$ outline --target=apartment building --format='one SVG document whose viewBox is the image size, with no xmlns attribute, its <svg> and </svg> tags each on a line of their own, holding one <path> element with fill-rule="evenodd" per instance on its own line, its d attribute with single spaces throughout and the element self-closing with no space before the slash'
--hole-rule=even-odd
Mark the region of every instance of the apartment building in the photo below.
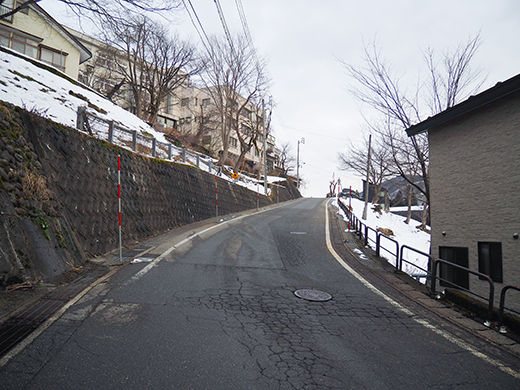
<svg viewBox="0 0 520 390">
<path fill-rule="evenodd" d="M 199 145 L 203 151 L 218 159 L 223 150 L 222 133 L 222 125 L 237 119 L 225 118 L 215 99 L 220 99 L 214 87 L 206 88 L 197 87 L 188 79 L 163 101 L 154 127 L 168 135 L 169 139 L 190 146 Z M 109 47 L 105 43 L 74 30 L 67 30 L 92 53 L 92 58 L 81 65 L 78 71 L 78 80 L 107 96 L 110 95 L 111 100 L 126 109 L 133 111 L 133 96 L 124 80 L 125 57 L 123 53 Z M 263 113 L 261 108 L 248 101 L 238 114 L 238 110 L 246 100 L 239 96 L 236 102 L 228 102 L 237 110 L 231 116 L 239 119 L 235 127 L 244 134 L 257 134 L 256 142 L 246 154 L 243 169 L 253 171 L 263 166 Z M 277 166 L 279 151 L 275 144 L 275 138 L 269 135 L 266 141 L 267 153 L 266 157 L 268 171 L 273 171 Z M 232 161 L 237 161 L 241 153 L 239 135 L 232 131 L 229 135 L 228 158 Z"/>
</svg>

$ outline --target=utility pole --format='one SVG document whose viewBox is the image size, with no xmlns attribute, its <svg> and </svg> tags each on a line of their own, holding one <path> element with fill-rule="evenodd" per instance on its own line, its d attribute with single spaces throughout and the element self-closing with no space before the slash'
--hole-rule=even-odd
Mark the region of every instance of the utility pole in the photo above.
<svg viewBox="0 0 520 390">
<path fill-rule="evenodd" d="M 264 99 L 262 99 L 262 108 L 263 112 L 262 116 L 263 126 L 263 165 L 264 183 L 264 187 L 265 195 L 267 195 L 267 190 L 268 184 L 267 180 L 266 163 L 266 123 L 265 106 Z"/>
<path fill-rule="evenodd" d="M 299 188 L 299 169 L 300 165 L 299 160 L 299 149 L 300 143 L 305 144 L 305 138 L 302 138 L 300 142 L 300 140 L 298 140 L 297 151 L 297 184 L 296 186 L 298 190 Z"/>
<path fill-rule="evenodd" d="M 365 191 L 365 203 L 362 218 L 364 220 L 368 219 L 367 218 L 367 209 L 368 205 L 369 189 L 369 172 L 371 156 L 371 133 L 369 136 L 369 145 L 368 149 L 367 168 L 366 176 Z"/>
</svg>

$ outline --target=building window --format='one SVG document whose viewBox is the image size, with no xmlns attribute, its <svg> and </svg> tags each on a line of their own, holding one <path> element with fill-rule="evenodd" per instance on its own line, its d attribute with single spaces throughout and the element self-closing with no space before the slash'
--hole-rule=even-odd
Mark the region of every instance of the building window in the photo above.
<svg viewBox="0 0 520 390">
<path fill-rule="evenodd" d="M 117 68 L 117 64 L 115 60 L 107 53 L 99 53 L 96 58 L 96 65 L 105 68 L 109 70 L 116 70 Z"/>
<path fill-rule="evenodd" d="M 66 59 L 67 53 L 65 53 L 42 46 L 40 49 L 40 60 L 49 64 L 63 71 L 65 70 Z"/>
<path fill-rule="evenodd" d="M 3 28 L 0 25 L 0 44 L 7 47 L 26 55 L 36 59 L 38 58 L 38 46 L 41 40 L 36 37 L 34 37 L 18 32 L 12 30 L 8 28 Z"/>
<path fill-rule="evenodd" d="M 10 47 L 10 32 L 1 28 L 0 29 L 0 45 L 7 47 Z"/>
<path fill-rule="evenodd" d="M 169 93 L 167 96 L 166 109 L 166 113 L 169 114 L 171 113 L 171 109 L 170 109 L 172 97 Z"/>
<path fill-rule="evenodd" d="M 441 280 L 439 285 L 447 287 L 469 289 L 469 273 L 462 269 L 453 267 L 448 264 L 441 263 L 439 272 Z M 439 255 L 440 259 L 456 264 L 463 267 L 468 268 L 469 264 L 469 252 L 467 247 L 439 247 Z"/>
<path fill-rule="evenodd" d="M 502 250 L 500 242 L 478 242 L 478 252 L 479 272 L 488 275 L 494 282 L 501 283 L 503 282 L 502 257 Z"/>
<path fill-rule="evenodd" d="M 243 116 L 250 119 L 251 117 L 251 113 L 253 113 L 249 110 L 245 108 L 244 107 L 241 111 L 242 116 Z"/>
<path fill-rule="evenodd" d="M 210 104 L 210 99 L 208 98 L 204 99 L 202 101 L 202 106 L 209 106 Z"/>
<path fill-rule="evenodd" d="M 189 106 L 189 98 L 184 98 L 182 99 L 181 100 L 181 105 L 182 107 L 186 107 Z"/>
<path fill-rule="evenodd" d="M 232 137 L 230 137 L 230 146 L 234 147 L 235 148 L 236 148 L 238 144 L 238 140 L 236 138 Z"/>
</svg>

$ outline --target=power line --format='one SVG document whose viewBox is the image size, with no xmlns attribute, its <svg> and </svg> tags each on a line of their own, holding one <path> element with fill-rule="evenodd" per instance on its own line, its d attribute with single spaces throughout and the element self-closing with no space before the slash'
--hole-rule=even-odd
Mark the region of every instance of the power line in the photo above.
<svg viewBox="0 0 520 390">
<path fill-rule="evenodd" d="M 242 4 L 241 0 L 235 0 L 235 2 L 239 15 L 246 39 L 247 39 L 249 44 L 253 46 L 253 42 L 248 25 L 245 13 Z"/>
<path fill-rule="evenodd" d="M 204 28 L 195 10 L 191 1 L 192 0 L 187 0 L 196 19 L 200 28 L 202 31 L 202 34 L 199 30 L 199 29 L 195 23 L 195 22 L 190 11 L 187 6 L 185 0 L 182 0 L 184 6 L 189 16 L 191 21 L 197 32 L 201 40 L 201 41 L 208 52 L 208 48 L 202 35 L 205 37 L 208 44 L 209 46 L 209 40 Z"/>
<path fill-rule="evenodd" d="M 220 4 L 220 0 L 214 0 L 215 5 L 216 5 L 220 20 L 229 44 L 232 51 L 233 51 L 233 45 L 230 32 L 229 31 L 227 24 L 225 20 L 224 14 Z"/>
<path fill-rule="evenodd" d="M 244 32 L 247 41 L 251 48 L 252 53 L 254 57 L 256 63 L 258 64 L 258 57 L 257 59 L 256 51 L 247 21 L 247 20 L 244 9 L 243 8 L 241 0 L 235 0 L 236 7 L 239 15 Z"/>
</svg>

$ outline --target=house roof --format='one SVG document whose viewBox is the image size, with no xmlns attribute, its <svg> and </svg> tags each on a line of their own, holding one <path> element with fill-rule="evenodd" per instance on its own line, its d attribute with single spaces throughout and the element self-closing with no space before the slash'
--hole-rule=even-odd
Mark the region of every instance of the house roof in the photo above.
<svg viewBox="0 0 520 390">
<path fill-rule="evenodd" d="M 513 93 L 520 91 L 520 74 L 519 74 L 503 82 L 499 82 L 493 87 L 474 96 L 438 114 L 410 127 L 406 131 L 409 136 L 413 136 L 429 130 L 453 120 L 459 117 L 482 107 Z"/>
<path fill-rule="evenodd" d="M 92 57 L 92 53 L 75 37 L 68 31 L 42 8 L 35 3 L 28 5 L 36 12 L 48 23 L 61 35 L 74 46 L 79 50 L 80 54 L 80 64 L 86 61 Z"/>
</svg>

